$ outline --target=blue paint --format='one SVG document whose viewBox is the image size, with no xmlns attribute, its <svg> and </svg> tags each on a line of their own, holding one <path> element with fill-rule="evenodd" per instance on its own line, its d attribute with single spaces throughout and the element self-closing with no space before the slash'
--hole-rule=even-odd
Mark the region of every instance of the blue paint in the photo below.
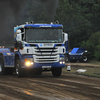
<svg viewBox="0 0 100 100">
<path fill-rule="evenodd" d="M 4 65 L 7 66 L 14 66 L 14 53 L 12 52 L 10 52 L 9 48 L 0 48 L 0 53 L 2 53 L 4 58 Z"/>
<path fill-rule="evenodd" d="M 62 54 L 60 54 L 60 57 L 66 57 Z"/>
<path fill-rule="evenodd" d="M 5 66 L 11 66 L 9 65 L 14 66 L 14 56 L 4 56 Z"/>
<path fill-rule="evenodd" d="M 27 53 L 29 53 L 29 49 L 27 49 Z"/>
<path fill-rule="evenodd" d="M 66 50 L 66 54 L 69 53 L 68 48 L 68 41 L 66 41 L 64 47 L 65 45 Z"/>
<path fill-rule="evenodd" d="M 40 47 L 44 46 L 42 45 L 44 44 L 39 44 Z"/>
<path fill-rule="evenodd" d="M 38 28 L 43 27 L 41 28 L 46 27 L 44 28 L 48 27 L 52 27 L 56 28 L 61 27 L 63 28 L 63 25 L 59 24 L 60 25 L 56 24 L 30 24 L 23 26 L 25 27 L 29 27 Z"/>
<path fill-rule="evenodd" d="M 22 28 L 18 26 L 18 28 L 17 26 L 14 30 L 14 35 L 16 31 L 20 28 Z"/>
<path fill-rule="evenodd" d="M 75 54 L 79 48 L 73 48 L 73 51 L 72 49 L 71 54 Z"/>
<path fill-rule="evenodd" d="M 11 50 L 8 48 L 0 48 L 0 53 L 1 53 L 5 56 L 10 55 L 14 55 L 14 53 L 9 51 Z"/>
<path fill-rule="evenodd" d="M 29 44 L 25 44 L 25 47 L 30 47 L 30 45 Z"/>
</svg>

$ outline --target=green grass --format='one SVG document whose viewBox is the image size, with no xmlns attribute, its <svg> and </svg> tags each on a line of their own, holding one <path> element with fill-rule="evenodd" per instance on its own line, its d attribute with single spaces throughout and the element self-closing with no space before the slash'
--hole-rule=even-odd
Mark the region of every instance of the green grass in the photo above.
<svg viewBox="0 0 100 100">
<path fill-rule="evenodd" d="M 69 74 L 73 74 L 82 75 L 93 77 L 97 77 L 100 78 L 100 67 L 86 66 L 88 67 L 83 66 L 73 65 L 71 67 L 71 71 L 67 71 L 67 70 L 66 66 L 65 69 L 64 67 L 62 71 L 65 73 Z M 88 70 L 86 72 L 82 73 L 75 72 L 79 69 L 83 69 Z"/>
</svg>

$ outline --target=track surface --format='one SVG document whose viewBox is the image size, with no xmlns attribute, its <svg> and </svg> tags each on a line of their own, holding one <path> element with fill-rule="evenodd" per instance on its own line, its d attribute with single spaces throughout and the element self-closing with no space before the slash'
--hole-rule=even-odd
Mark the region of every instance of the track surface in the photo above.
<svg viewBox="0 0 100 100">
<path fill-rule="evenodd" d="M 100 100 L 100 79 L 98 78 L 93 78 L 81 76 L 75 75 L 71 75 L 62 73 L 61 77 L 57 78 L 54 78 L 51 73 L 52 72 L 46 72 L 41 76 L 30 76 L 19 78 L 15 75 L 4 75 L 6 76 L 0 75 L 0 100 Z"/>
</svg>

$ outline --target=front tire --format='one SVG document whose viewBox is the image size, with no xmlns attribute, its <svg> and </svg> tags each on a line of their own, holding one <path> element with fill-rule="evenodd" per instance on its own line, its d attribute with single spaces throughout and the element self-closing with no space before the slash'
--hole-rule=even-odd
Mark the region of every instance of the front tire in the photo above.
<svg viewBox="0 0 100 100">
<path fill-rule="evenodd" d="M 83 62 L 87 62 L 88 61 L 88 57 L 85 55 L 83 55 L 81 60 L 78 61 Z"/>
<path fill-rule="evenodd" d="M 83 56 L 83 62 L 87 62 L 88 60 L 87 56 Z"/>
<path fill-rule="evenodd" d="M 16 66 L 15 71 L 16 69 L 16 75 L 19 77 L 24 76 L 23 71 L 23 69 L 21 69 L 21 64 L 20 60 L 17 60 L 16 62 Z"/>
<path fill-rule="evenodd" d="M 55 77 L 60 77 L 62 72 L 62 68 L 53 68 L 52 71 L 52 75 Z"/>
<path fill-rule="evenodd" d="M 68 63 L 69 61 L 69 55 L 67 53 L 65 56 L 65 63 Z"/>
</svg>

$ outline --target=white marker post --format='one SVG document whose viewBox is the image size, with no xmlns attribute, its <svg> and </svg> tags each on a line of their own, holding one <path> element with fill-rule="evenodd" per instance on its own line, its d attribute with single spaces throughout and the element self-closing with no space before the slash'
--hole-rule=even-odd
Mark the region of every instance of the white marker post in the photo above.
<svg viewBox="0 0 100 100">
<path fill-rule="evenodd" d="M 71 71 L 71 66 L 69 62 L 67 65 L 67 71 Z"/>
</svg>

